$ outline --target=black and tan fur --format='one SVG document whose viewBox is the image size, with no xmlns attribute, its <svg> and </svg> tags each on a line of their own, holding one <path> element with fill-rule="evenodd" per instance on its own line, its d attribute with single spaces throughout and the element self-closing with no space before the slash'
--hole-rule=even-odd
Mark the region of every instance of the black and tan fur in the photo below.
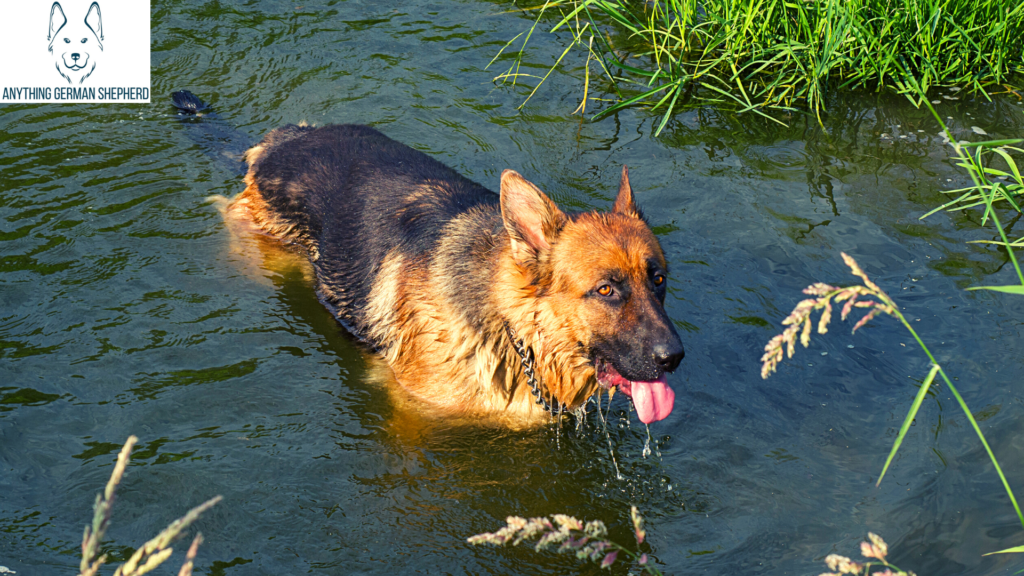
<svg viewBox="0 0 1024 576">
<path fill-rule="evenodd" d="M 365 126 L 336 125 L 319 128 L 290 125 L 272 131 L 247 153 L 246 189 L 226 206 L 228 219 L 253 223 L 263 232 L 303 247 L 313 268 L 319 298 L 347 329 L 383 355 L 401 385 L 411 394 L 451 415 L 496 419 L 518 426 L 548 421 L 551 417 L 532 399 L 521 364 L 505 333 L 505 321 L 534 350 L 542 393 L 554 405 L 576 408 L 599 389 L 595 364 L 606 362 L 628 379 L 654 379 L 675 368 L 683 354 L 681 344 L 663 308 L 667 267 L 662 250 L 636 207 L 625 168 L 612 212 L 562 213 L 545 194 L 512 170 L 502 173 L 500 197 L 444 165 Z"/>
</svg>

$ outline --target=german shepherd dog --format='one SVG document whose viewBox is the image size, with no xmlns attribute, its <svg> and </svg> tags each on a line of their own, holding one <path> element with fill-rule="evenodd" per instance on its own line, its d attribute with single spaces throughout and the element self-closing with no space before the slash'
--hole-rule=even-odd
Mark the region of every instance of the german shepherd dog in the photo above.
<svg viewBox="0 0 1024 576">
<path fill-rule="evenodd" d="M 640 419 L 646 423 L 666 418 L 673 408 L 674 395 L 664 375 L 677 367 L 685 352 L 664 307 L 667 267 L 663 251 L 635 203 L 625 166 L 612 211 L 565 214 L 538 188 L 511 169 L 502 172 L 499 196 L 441 163 L 364 125 L 331 125 L 318 128 L 290 125 L 273 130 L 246 153 L 245 190 L 226 205 L 225 218 L 253 224 L 258 230 L 303 249 L 312 265 L 319 299 L 347 329 L 383 356 L 403 389 L 446 414 L 480 420 L 494 419 L 515 428 L 548 422 L 563 410 L 575 410 L 597 391 L 616 387 L 632 398 Z"/>
</svg>

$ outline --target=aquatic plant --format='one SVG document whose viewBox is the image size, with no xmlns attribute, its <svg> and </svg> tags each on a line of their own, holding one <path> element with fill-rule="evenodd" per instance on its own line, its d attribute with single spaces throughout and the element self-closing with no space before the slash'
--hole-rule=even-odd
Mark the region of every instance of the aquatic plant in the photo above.
<svg viewBox="0 0 1024 576">
<path fill-rule="evenodd" d="M 787 327 L 782 333 L 772 338 L 765 347 L 762 362 L 761 377 L 766 380 L 783 359 L 784 349 L 790 359 L 793 355 L 798 332 L 801 343 L 805 348 L 809 346 L 812 326 L 812 313 L 821 310 L 817 328 L 819 334 L 827 334 L 827 327 L 832 317 L 832 304 L 844 302 L 840 320 L 845 320 L 853 308 L 869 309 L 868 313 L 853 326 L 853 332 L 880 314 L 895 317 L 910 333 L 931 361 L 932 365 L 920 388 L 902 425 L 876 484 L 880 484 L 937 375 L 941 377 L 971 424 L 991 460 L 1023 527 L 1024 516 L 998 461 L 971 411 L 955 386 L 896 304 L 879 286 L 871 281 L 852 257 L 842 252 L 842 258 L 853 274 L 862 280 L 863 284 L 844 287 L 837 287 L 822 283 L 815 283 L 804 289 L 804 293 L 814 297 L 800 302 L 782 323 Z M 862 297 L 870 297 L 876 300 L 857 300 Z"/>
<path fill-rule="evenodd" d="M 1017 275 L 1020 285 L 985 286 L 968 288 L 972 290 L 981 289 L 1024 295 L 1024 275 L 1014 252 L 1014 248 L 1024 248 L 1024 237 L 1010 241 L 994 207 L 997 202 L 1004 202 L 1020 213 L 1022 209 L 1018 199 L 1024 195 L 1024 180 L 1011 152 L 1024 154 L 1024 149 L 1012 145 L 1024 143 L 1024 139 L 1008 139 L 977 142 L 956 141 L 948 128 L 925 95 L 921 87 L 909 81 L 917 93 L 916 104 L 925 105 L 942 128 L 946 141 L 952 145 L 957 156 L 956 165 L 966 169 L 972 180 L 972 186 L 946 192 L 959 193 L 958 197 L 921 216 L 921 220 L 941 210 L 964 210 L 978 206 L 985 206 L 982 221 L 983 227 L 990 219 L 998 231 L 1001 241 L 977 240 L 972 243 L 986 243 L 1001 246 L 1005 249 Z M 1006 170 L 994 168 L 985 161 L 994 155 L 1002 159 L 1006 165 Z M 974 127 L 974 132 L 984 134 L 984 130 Z"/>
<path fill-rule="evenodd" d="M 79 576 L 94 576 L 107 559 L 105 554 L 96 558 L 103 537 L 109 525 L 116 491 L 130 458 L 131 451 L 138 439 L 134 435 L 129 437 L 120 452 L 114 469 L 103 493 L 97 495 L 92 524 L 84 529 L 82 545 L 82 557 Z M 190 510 L 185 516 L 173 522 L 155 537 L 136 550 L 129 560 L 115 570 L 114 576 L 140 576 L 154 569 L 166 560 L 174 552 L 170 545 L 174 539 L 203 513 L 221 500 L 221 496 L 217 496 Z M 193 540 L 186 555 L 186 560 L 179 571 L 177 576 L 190 576 L 198 547 L 202 542 L 202 536 L 200 532 Z"/>
<path fill-rule="evenodd" d="M 648 574 L 661 575 L 660 570 L 652 564 L 648 555 L 638 550 L 634 551 L 608 539 L 606 526 L 599 520 L 584 522 L 574 517 L 562 514 L 555 514 L 549 518 L 541 517 L 527 519 L 512 515 L 506 519 L 506 526 L 493 533 L 482 533 L 470 537 L 466 540 L 473 545 L 488 544 L 502 546 L 510 543 L 514 546 L 535 539 L 534 547 L 538 552 L 557 545 L 557 552 L 575 554 L 578 559 L 599 562 L 602 568 L 609 568 L 618 560 L 620 553 L 628 558 Z M 636 507 L 631 506 L 631 516 L 637 548 L 643 543 L 646 537 L 642 518 Z"/>
<path fill-rule="evenodd" d="M 740 112 L 753 111 L 773 120 L 762 109 L 793 110 L 795 105 L 805 106 L 821 118 L 829 88 L 891 89 L 906 94 L 914 92 L 907 77 L 926 92 L 930 86 L 957 85 L 985 94 L 985 89 L 1006 83 L 1012 73 L 1024 70 L 1024 4 L 1014 0 L 778 0 L 548 0 L 536 8 L 539 16 L 521 43 L 510 67 L 494 79 L 514 82 L 533 75 L 522 72 L 522 55 L 539 22 L 547 13 L 556 12 L 560 15 L 551 32 L 567 26 L 575 38 L 551 69 L 555 69 L 573 46 L 586 46 L 588 53 L 583 110 L 589 93 L 591 62 L 597 62 L 615 94 L 616 103 L 600 112 L 595 119 L 636 103 L 665 111 L 655 134 L 659 133 L 673 113 L 682 107 L 730 104 Z M 502 51 L 523 35 L 514 37 Z"/>
<path fill-rule="evenodd" d="M 823 560 L 832 572 L 823 573 L 819 576 L 840 576 L 846 574 L 856 575 L 895 576 L 915 576 L 914 572 L 906 572 L 891 564 L 886 559 L 888 549 L 887 545 L 881 537 L 869 532 L 867 540 L 861 542 L 861 555 L 870 561 L 865 562 L 856 562 L 847 557 L 836 554 L 830 554 Z M 878 561 L 873 563 L 872 559 Z"/>
</svg>

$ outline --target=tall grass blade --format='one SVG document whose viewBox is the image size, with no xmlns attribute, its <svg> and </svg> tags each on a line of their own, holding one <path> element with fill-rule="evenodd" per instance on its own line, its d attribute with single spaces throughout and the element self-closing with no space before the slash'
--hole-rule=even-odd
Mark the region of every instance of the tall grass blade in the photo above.
<svg viewBox="0 0 1024 576">
<path fill-rule="evenodd" d="M 887 470 L 895 456 L 906 434 L 913 422 L 920 407 L 936 376 L 940 369 L 940 365 L 934 364 L 924 380 L 919 390 L 903 423 L 881 473 L 876 483 L 876 487 L 879 486 Z"/>
<path fill-rule="evenodd" d="M 1006 285 L 1002 286 L 988 286 L 968 287 L 967 290 L 987 290 L 1020 295 L 1024 295 L 1024 285 Z M 1003 243 L 998 243 L 1005 245 Z"/>
<path fill-rule="evenodd" d="M 579 34 L 575 41 L 565 48 L 562 54 L 533 89 L 525 101 L 516 108 L 518 109 L 522 109 L 536 93 L 537 91 L 555 69 L 565 56 L 579 41 Z M 580 35 L 585 30 L 589 23 L 580 31 Z"/>
<path fill-rule="evenodd" d="M 999 551 L 991 552 L 983 554 L 983 556 L 987 556 L 995 554 L 1012 553 L 1024 553 L 1024 545 L 1015 547 Z"/>
<path fill-rule="evenodd" d="M 995 140 L 976 142 L 960 142 L 960 145 L 964 147 L 978 147 L 991 148 L 1016 144 L 1024 142 L 1024 139 L 1002 139 L 1000 140 Z"/>
<path fill-rule="evenodd" d="M 516 40 L 522 36 L 526 32 L 521 32 L 514 37 L 505 44 L 484 68 L 485 70 L 499 58 L 506 48 L 507 48 Z"/>
</svg>

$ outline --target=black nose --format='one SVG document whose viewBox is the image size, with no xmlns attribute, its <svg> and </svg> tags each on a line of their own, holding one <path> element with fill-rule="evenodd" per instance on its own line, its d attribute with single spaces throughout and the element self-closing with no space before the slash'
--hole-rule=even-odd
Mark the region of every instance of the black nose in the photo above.
<svg viewBox="0 0 1024 576">
<path fill-rule="evenodd" d="M 77 61 L 80 57 L 81 56 L 77 53 L 72 53 L 71 56 L 73 60 Z"/>
<path fill-rule="evenodd" d="M 656 363 L 666 372 L 672 372 L 677 368 L 684 356 L 684 351 L 681 343 L 677 340 L 672 342 L 659 344 L 654 347 L 654 358 Z"/>
</svg>

